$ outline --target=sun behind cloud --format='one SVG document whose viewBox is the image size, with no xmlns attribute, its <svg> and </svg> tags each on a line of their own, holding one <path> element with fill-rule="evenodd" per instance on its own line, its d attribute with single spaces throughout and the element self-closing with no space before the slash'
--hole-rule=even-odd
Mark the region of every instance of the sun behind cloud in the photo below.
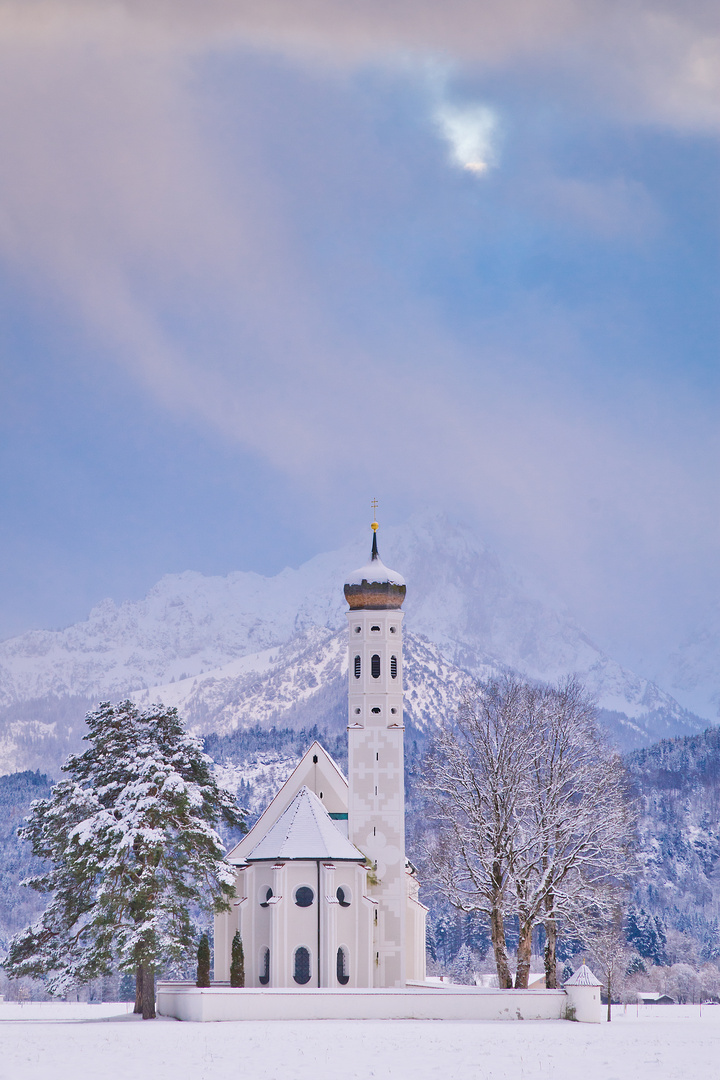
<svg viewBox="0 0 720 1080">
<path fill-rule="evenodd" d="M 440 106 L 435 110 L 434 119 L 442 136 L 449 145 L 451 163 L 477 175 L 484 175 L 492 165 L 497 164 L 497 141 L 499 125 L 497 114 L 489 107 L 481 104 L 463 105 L 446 104 Z"/>
</svg>

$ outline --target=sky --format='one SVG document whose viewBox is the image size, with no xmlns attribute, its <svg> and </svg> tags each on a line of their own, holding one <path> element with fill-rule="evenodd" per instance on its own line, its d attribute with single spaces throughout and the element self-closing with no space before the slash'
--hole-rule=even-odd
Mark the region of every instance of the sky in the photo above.
<svg viewBox="0 0 720 1080">
<path fill-rule="evenodd" d="M 381 521 L 395 525 L 428 506 L 467 521 L 507 559 L 550 584 L 596 640 L 626 664 L 655 665 L 720 599 L 718 460 L 720 13 L 711 0 L 367 0 L 0 0 L 0 636 L 72 624 L 103 598 L 138 599 L 164 572 L 251 570 L 269 575 L 355 538 L 369 524 L 370 499 L 378 497 Z"/>
</svg>

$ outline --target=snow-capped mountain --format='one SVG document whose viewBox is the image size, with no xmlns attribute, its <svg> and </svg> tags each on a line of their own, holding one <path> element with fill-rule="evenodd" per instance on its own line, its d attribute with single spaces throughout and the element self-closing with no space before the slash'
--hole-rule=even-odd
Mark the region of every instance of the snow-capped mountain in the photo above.
<svg viewBox="0 0 720 1080">
<path fill-rule="evenodd" d="M 316 628 L 299 635 L 282 648 L 266 650 L 195 677 L 133 693 L 133 697 L 140 705 L 157 700 L 177 707 L 194 733 L 206 734 L 212 731 L 222 735 L 249 726 L 292 728 L 297 730 L 315 725 L 324 730 L 344 730 L 347 723 L 347 645 L 345 632 L 330 633 Z M 470 675 L 447 660 L 438 647 L 413 635 L 406 635 L 404 645 L 405 709 L 409 719 L 420 729 L 434 726 L 439 718 L 456 710 L 463 692 L 473 681 Z M 482 674 L 489 676 L 499 669 L 487 667 Z"/>
<path fill-rule="evenodd" d="M 4 758 L 0 765 L 8 768 L 18 733 L 7 732 L 7 720 L 21 726 L 31 702 L 35 722 L 54 724 L 53 703 L 72 697 L 85 701 L 148 690 L 149 697 L 179 704 L 196 730 L 229 730 L 233 725 L 260 722 L 297 726 L 335 715 L 344 696 L 342 632 L 345 622 L 342 586 L 347 574 L 366 561 L 370 540 L 364 540 L 268 578 L 244 571 L 214 578 L 191 572 L 164 577 L 143 600 L 117 605 L 108 599 L 94 608 L 87 620 L 60 631 L 34 631 L 0 643 L 0 706 L 5 709 Z M 426 515 L 379 534 L 384 562 L 402 572 L 408 584 L 406 612 L 408 708 L 421 723 L 448 710 L 463 679 L 509 668 L 532 678 L 552 680 L 571 671 L 580 675 L 626 745 L 641 745 L 658 737 L 697 730 L 704 725 L 651 682 L 623 668 L 591 641 L 573 619 L 520 579 L 472 531 L 444 517 Z M 29 767 L 27 755 L 12 767 Z M 421 667 L 427 672 L 415 686 Z"/>
<path fill-rule="evenodd" d="M 711 717 L 716 723 L 720 718 L 720 604 L 715 604 L 699 627 L 685 637 L 677 649 L 671 654 L 663 668 L 662 677 L 668 688 L 701 715 Z"/>
</svg>

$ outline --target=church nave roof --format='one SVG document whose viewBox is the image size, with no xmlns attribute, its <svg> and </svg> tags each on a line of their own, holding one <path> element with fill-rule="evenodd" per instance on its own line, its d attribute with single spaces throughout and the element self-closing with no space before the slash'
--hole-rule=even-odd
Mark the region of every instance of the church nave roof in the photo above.
<svg viewBox="0 0 720 1080">
<path fill-rule="evenodd" d="M 355 861 L 364 861 L 365 857 L 336 827 L 321 801 L 308 787 L 304 785 L 284 812 L 267 833 L 246 856 L 247 861 L 268 860 L 321 859 Z"/>
</svg>

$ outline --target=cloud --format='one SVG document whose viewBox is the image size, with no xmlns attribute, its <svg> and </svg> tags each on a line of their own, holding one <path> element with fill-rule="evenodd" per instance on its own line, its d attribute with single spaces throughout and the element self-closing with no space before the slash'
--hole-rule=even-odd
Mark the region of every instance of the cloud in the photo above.
<svg viewBox="0 0 720 1080">
<path fill-rule="evenodd" d="M 278 53 L 302 62 L 344 68 L 433 56 L 488 74 L 514 68 L 564 81 L 567 102 L 593 96 L 596 109 L 629 123 L 656 123 L 684 130 L 717 130 L 720 125 L 720 22 L 716 5 L 706 0 L 648 0 L 610 5 L 604 0 L 494 0 L 479 5 L 475 0 L 407 0 L 389 5 L 385 0 L 363 0 L 363 4 L 340 4 L 331 0 L 136 0 L 1 0 L 0 25 L 7 40 L 49 44 L 102 34 L 119 49 L 130 46 L 148 51 L 193 55 L 245 46 Z"/>
</svg>

